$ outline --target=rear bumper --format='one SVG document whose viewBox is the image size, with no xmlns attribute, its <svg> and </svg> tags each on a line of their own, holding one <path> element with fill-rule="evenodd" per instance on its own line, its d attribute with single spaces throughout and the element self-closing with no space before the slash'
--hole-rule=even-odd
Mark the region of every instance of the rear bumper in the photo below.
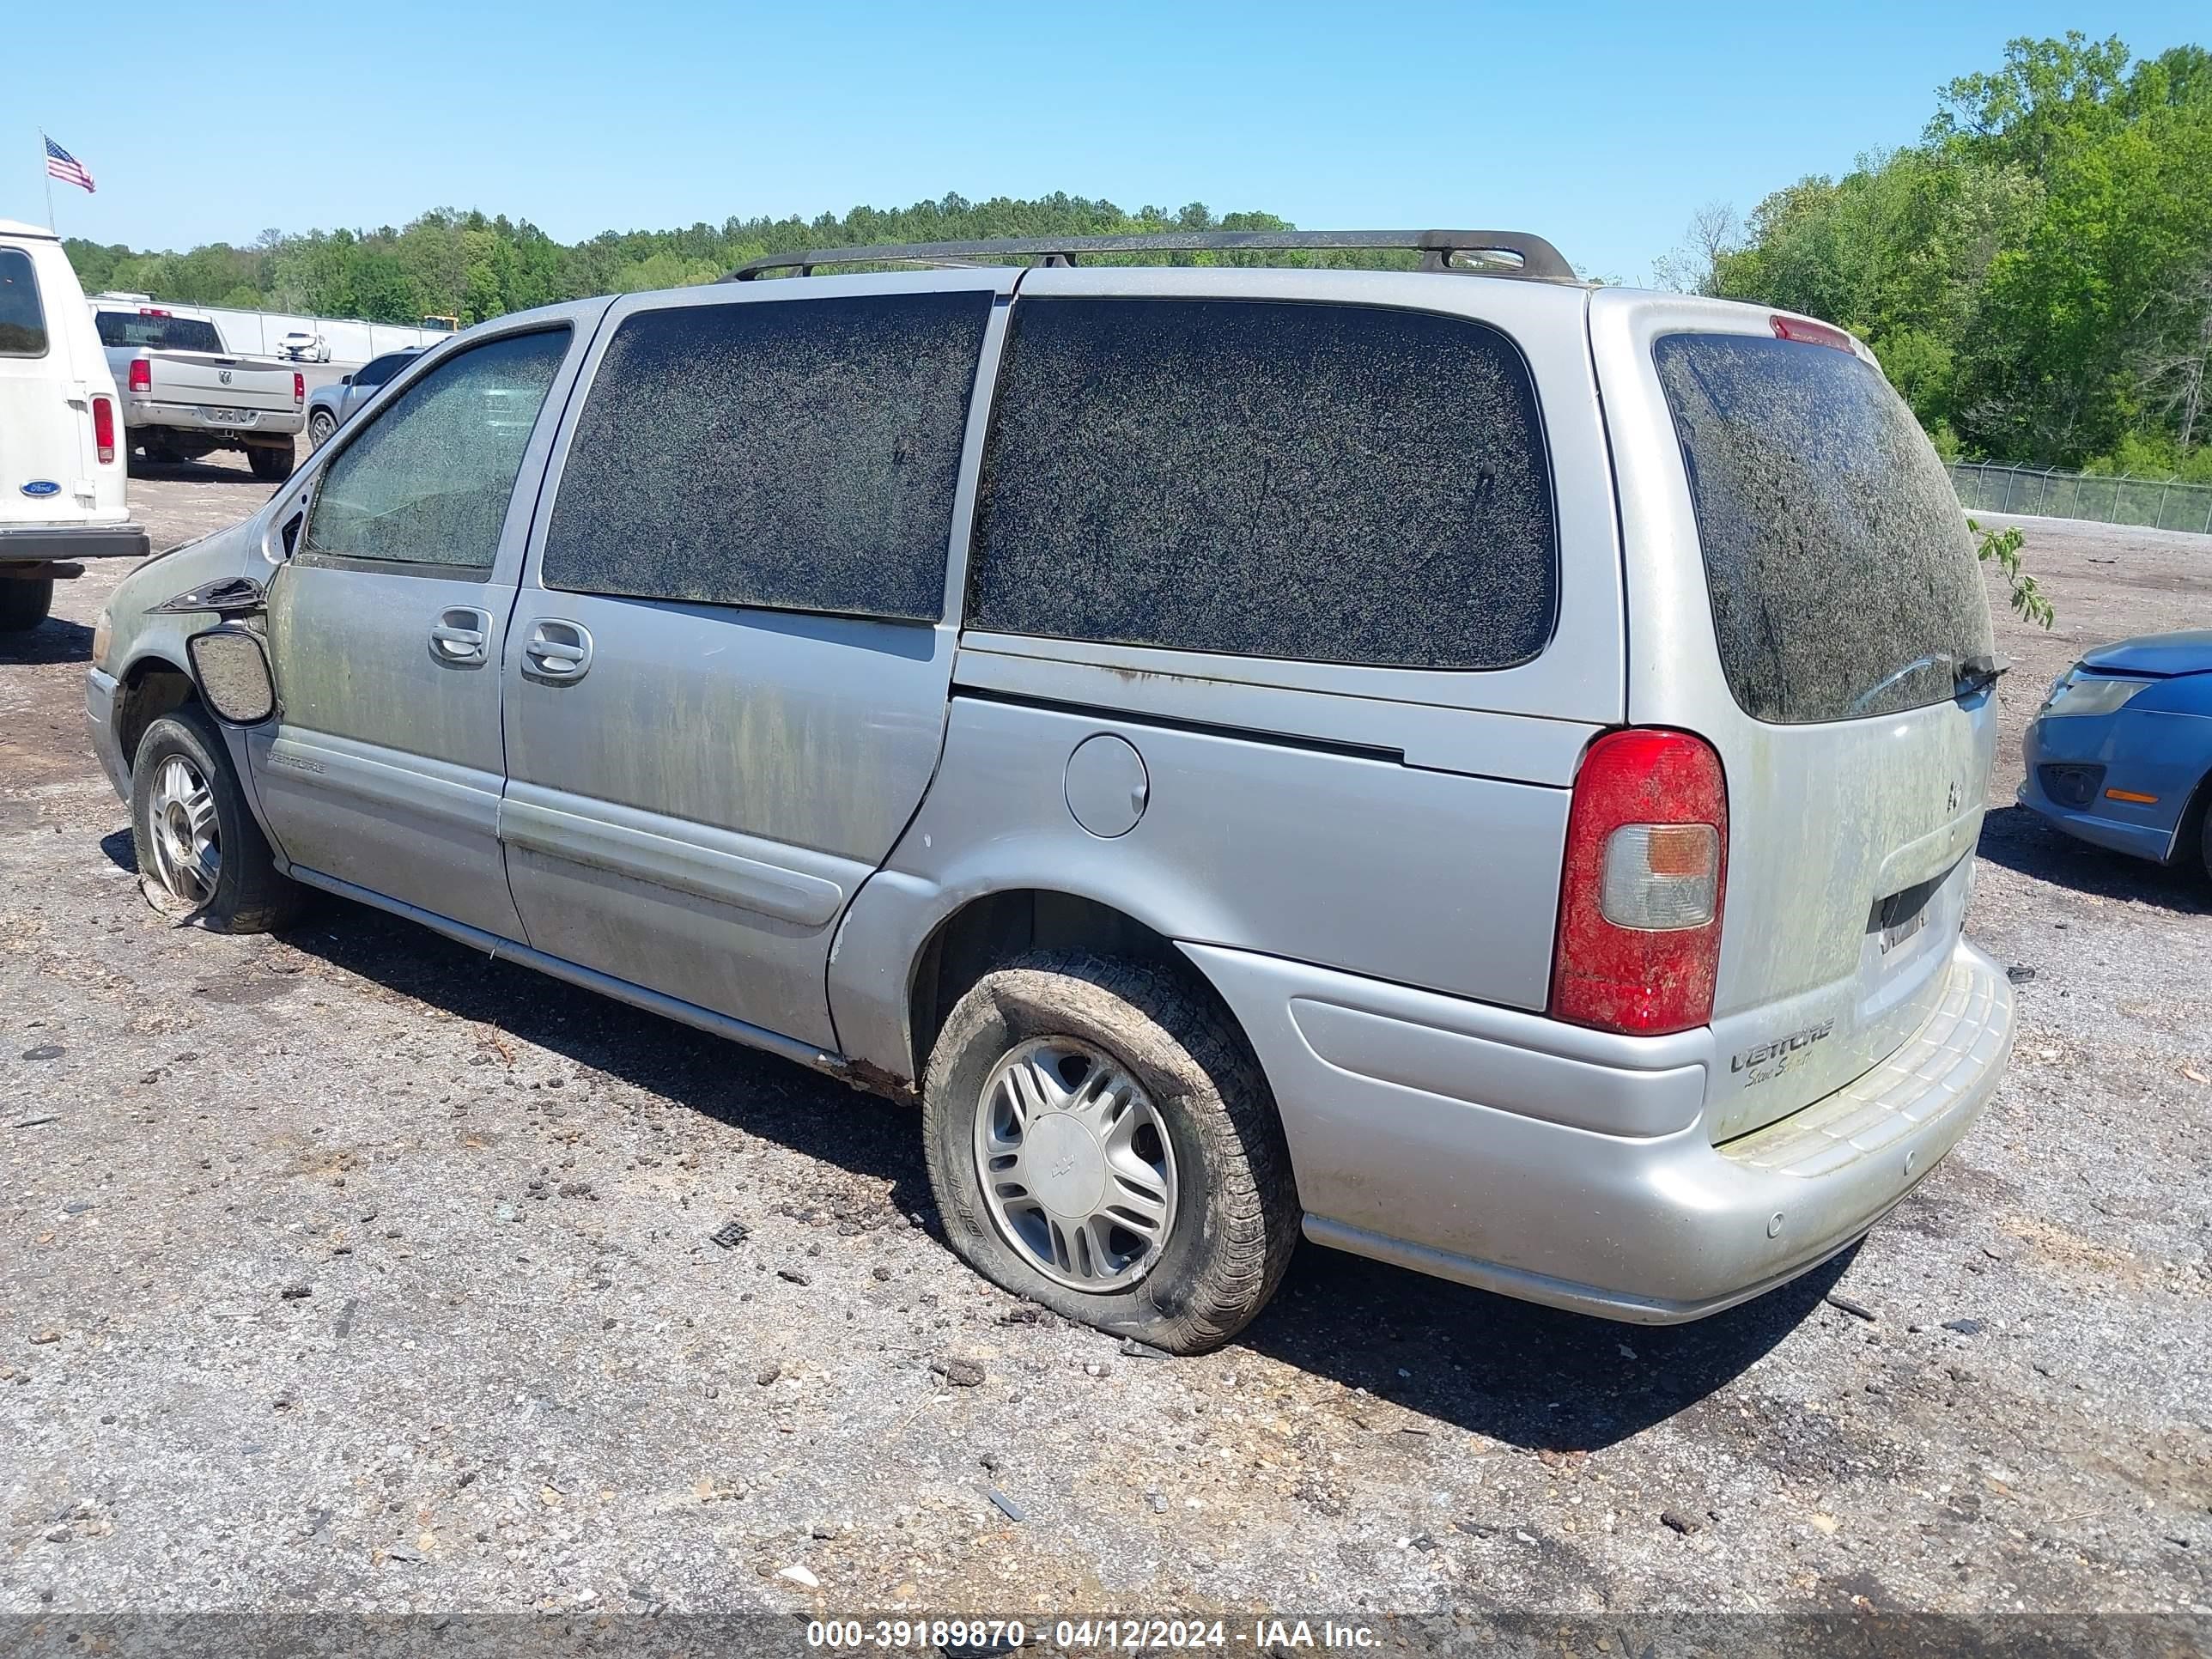
<svg viewBox="0 0 2212 1659">
<path fill-rule="evenodd" d="M 246 410 L 252 418 L 250 425 L 210 421 L 199 405 L 132 400 L 125 407 L 125 428 L 160 427 L 189 430 L 210 438 L 275 438 L 297 434 L 305 424 L 303 410 Z"/>
<path fill-rule="evenodd" d="M 1284 1121 L 1309 1235 L 1316 1241 L 1540 1303 L 1640 1323 L 1674 1323 L 1713 1314 L 1786 1281 L 1848 1246 L 1904 1198 L 1960 1138 L 1995 1092 L 2012 1045 L 2013 995 L 2005 976 L 1985 955 L 1960 941 L 1935 1012 L 1898 1051 L 1858 1081 L 1753 1133 L 1715 1147 L 1704 1105 L 1710 1034 L 1639 1041 L 1581 1031 L 1550 1020 L 1218 947 L 1185 946 L 1236 1011 L 1267 1070 Z"/>
<path fill-rule="evenodd" d="M 142 560 L 150 551 L 148 533 L 141 526 L 126 524 L 98 526 L 38 526 L 0 528 L 0 564 L 70 562 L 90 558 L 125 557 Z"/>
</svg>

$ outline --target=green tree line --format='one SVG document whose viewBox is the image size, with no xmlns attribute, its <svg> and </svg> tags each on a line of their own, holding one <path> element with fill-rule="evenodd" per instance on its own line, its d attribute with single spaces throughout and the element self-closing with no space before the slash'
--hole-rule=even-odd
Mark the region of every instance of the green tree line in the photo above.
<svg viewBox="0 0 2212 1659">
<path fill-rule="evenodd" d="M 1741 227 L 1723 207 L 1707 208 L 1693 223 L 1688 245 L 1661 266 L 1675 284 L 1808 313 L 1845 325 L 1867 341 L 1942 450 L 1972 458 L 2212 478 L 2212 53 L 2185 46 L 2138 61 L 2118 38 L 2095 43 L 2075 33 L 2062 40 L 2014 40 L 1999 68 L 1950 81 L 1919 143 L 1866 157 L 1844 178 L 1809 177 L 1766 197 Z"/>
<path fill-rule="evenodd" d="M 1131 214 L 1110 202 L 1058 194 L 1030 201 L 1000 198 L 976 204 L 955 194 L 897 210 L 857 207 L 842 216 L 731 219 L 672 231 L 608 232 L 574 245 L 562 245 L 528 222 L 441 208 L 402 228 L 264 234 L 249 248 L 216 243 L 183 252 L 149 252 L 71 239 L 65 246 L 86 290 L 141 292 L 181 302 L 267 308 L 387 322 L 413 322 L 426 315 L 453 315 L 470 324 L 507 312 L 592 295 L 640 291 L 712 282 L 736 266 L 767 253 L 822 247 L 1007 237 L 1289 228 L 1288 221 L 1261 212 L 1216 216 L 1201 203 L 1173 210 L 1147 205 Z"/>
<path fill-rule="evenodd" d="M 1717 204 L 1698 214 L 1686 246 L 1659 263 L 1664 284 L 1798 310 L 1844 325 L 1867 340 L 1942 450 L 1956 456 L 2212 477 L 2212 53 L 2186 46 L 2139 61 L 2120 40 L 2078 35 L 2011 43 L 1999 68 L 1949 82 L 1919 143 L 1865 157 L 1844 177 L 1811 176 L 1766 197 L 1743 223 Z M 705 283 L 761 254 L 813 247 L 1018 236 L 1291 228 L 1276 215 L 1119 205 L 1066 194 L 972 202 L 956 194 L 900 210 L 856 207 L 843 216 L 732 218 L 677 230 L 614 232 L 564 245 L 527 222 L 441 208 L 402 228 L 264 234 L 252 245 L 155 253 L 72 240 L 66 246 L 85 288 L 398 323 L 448 314 L 467 322 L 563 299 Z M 1313 255 L 1302 264 L 1401 264 L 1392 255 Z"/>
</svg>

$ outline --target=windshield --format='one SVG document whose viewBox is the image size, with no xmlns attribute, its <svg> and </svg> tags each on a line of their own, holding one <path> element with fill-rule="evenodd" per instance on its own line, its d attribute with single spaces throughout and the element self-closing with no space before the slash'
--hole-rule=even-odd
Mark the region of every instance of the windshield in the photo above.
<svg viewBox="0 0 2212 1659">
<path fill-rule="evenodd" d="M 1678 434 L 1693 501 L 1721 661 L 1735 699 L 1753 718 L 1783 724 L 1875 717 L 1945 701 L 1955 694 L 1965 666 L 1994 654 L 1992 627 L 1975 550 L 1948 474 L 1906 407 L 1873 366 L 1835 347 L 1748 335 L 1680 334 L 1656 341 L 1654 359 Z"/>
<path fill-rule="evenodd" d="M 103 345 L 142 349 L 163 349 L 219 354 L 225 349 L 214 325 L 204 319 L 108 311 L 96 313 L 96 326 Z"/>
</svg>

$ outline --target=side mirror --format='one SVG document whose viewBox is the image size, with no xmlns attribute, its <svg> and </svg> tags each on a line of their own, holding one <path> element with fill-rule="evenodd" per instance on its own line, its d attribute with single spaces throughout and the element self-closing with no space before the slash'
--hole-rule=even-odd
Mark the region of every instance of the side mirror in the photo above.
<svg viewBox="0 0 2212 1659">
<path fill-rule="evenodd" d="M 342 375 L 339 380 L 339 385 L 349 386 L 353 383 L 353 375 L 349 373 Z"/>
<path fill-rule="evenodd" d="M 226 724 L 241 726 L 259 726 L 276 712 L 276 692 L 262 635 L 238 623 L 225 623 L 189 637 L 186 646 L 194 678 L 204 703 Z"/>
</svg>

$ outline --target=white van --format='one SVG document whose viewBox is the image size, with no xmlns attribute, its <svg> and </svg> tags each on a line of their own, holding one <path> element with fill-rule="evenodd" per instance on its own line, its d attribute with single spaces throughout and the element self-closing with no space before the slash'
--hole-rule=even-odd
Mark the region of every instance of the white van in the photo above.
<svg viewBox="0 0 2212 1659">
<path fill-rule="evenodd" d="M 115 384 L 76 275 L 52 232 L 0 219 L 0 634 L 34 629 L 49 613 L 54 580 L 81 575 L 86 557 L 143 557 L 149 549 L 145 530 L 128 521 L 122 424 Z"/>
</svg>

